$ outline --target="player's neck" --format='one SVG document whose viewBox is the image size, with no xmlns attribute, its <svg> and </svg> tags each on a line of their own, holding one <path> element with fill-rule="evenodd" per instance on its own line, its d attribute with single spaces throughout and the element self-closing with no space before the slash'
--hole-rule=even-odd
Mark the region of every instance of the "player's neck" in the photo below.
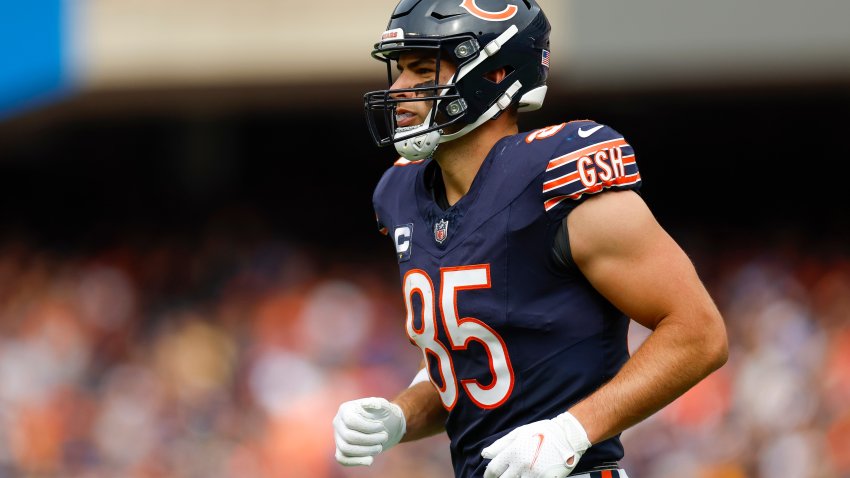
<svg viewBox="0 0 850 478">
<path fill-rule="evenodd" d="M 517 124 L 497 120 L 486 124 L 466 135 L 453 141 L 441 144 L 434 157 L 441 169 L 446 195 L 449 205 L 453 205 L 468 192 L 482 164 L 493 147 L 501 138 L 518 133 Z"/>
</svg>

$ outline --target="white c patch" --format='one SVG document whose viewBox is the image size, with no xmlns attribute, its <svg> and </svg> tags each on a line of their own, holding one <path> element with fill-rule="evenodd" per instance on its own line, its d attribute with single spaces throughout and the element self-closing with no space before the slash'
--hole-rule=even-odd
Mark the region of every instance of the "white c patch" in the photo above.
<svg viewBox="0 0 850 478">
<path fill-rule="evenodd" d="M 403 262 L 410 259 L 412 246 L 412 232 L 413 226 L 412 222 L 407 224 L 401 225 L 394 227 L 393 239 L 399 262 Z"/>
</svg>

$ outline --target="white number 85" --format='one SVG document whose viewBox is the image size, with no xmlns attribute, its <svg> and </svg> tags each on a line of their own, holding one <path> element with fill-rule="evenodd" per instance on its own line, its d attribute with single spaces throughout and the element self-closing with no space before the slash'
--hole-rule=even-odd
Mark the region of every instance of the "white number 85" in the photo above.
<svg viewBox="0 0 850 478">
<path fill-rule="evenodd" d="M 489 265 L 464 266 L 441 268 L 440 309 L 444 328 L 451 350 L 466 350 L 471 340 L 479 342 L 486 350 L 492 380 L 486 385 L 473 378 L 461 378 L 460 383 L 472 401 L 481 408 L 492 409 L 504 403 L 510 395 L 514 384 L 514 374 L 504 341 L 495 331 L 479 319 L 472 317 L 458 318 L 457 299 L 458 291 L 490 287 Z M 428 368 L 429 375 L 433 376 L 428 354 L 435 358 L 442 385 L 437 387 L 444 407 L 449 410 L 453 409 L 458 399 L 458 383 L 449 350 L 437 337 L 438 326 L 433 282 L 424 270 L 415 269 L 407 272 L 404 278 L 404 291 L 407 314 L 406 327 L 408 336 L 423 352 Z M 417 294 L 421 297 L 422 311 L 420 327 L 414 327 L 413 294 Z"/>
</svg>

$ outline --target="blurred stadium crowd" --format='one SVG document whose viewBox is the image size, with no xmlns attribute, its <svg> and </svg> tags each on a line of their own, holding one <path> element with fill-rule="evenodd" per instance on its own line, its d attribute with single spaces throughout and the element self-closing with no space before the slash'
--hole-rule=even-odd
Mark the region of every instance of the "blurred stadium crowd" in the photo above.
<svg viewBox="0 0 850 478">
<path fill-rule="evenodd" d="M 367 396 L 391 396 L 411 381 L 421 357 L 405 336 L 403 304 L 391 244 L 378 251 L 342 252 L 315 240 L 286 238 L 242 222 L 219 222 L 187 234 L 199 209 L 240 198 L 265 205 L 303 237 L 353 232 L 357 214 L 337 215 L 331 228 L 315 210 L 368 203 L 370 188 L 360 180 L 383 169 L 359 160 L 375 153 L 362 128 L 360 94 L 378 78 L 367 52 L 394 1 L 374 2 L 268 0 L 90 1 L 41 0 L 5 3 L 0 12 L 0 119 L 68 95 L 67 103 L 0 129 L 0 464 L 0 478 L 444 478 L 452 476 L 447 438 L 440 436 L 402 445 L 379 457 L 371 468 L 342 468 L 335 462 L 331 421 L 341 401 Z M 626 456 L 622 463 L 631 478 L 850 478 L 850 228 L 846 194 L 836 182 L 850 174 L 843 152 L 850 111 L 849 3 L 833 0 L 589 2 L 540 0 L 552 17 L 568 21 L 550 94 L 553 112 L 604 119 L 628 132 L 646 154 L 645 176 L 666 186 L 646 191 L 678 226 L 712 215 L 716 224 L 737 225 L 747 233 L 725 232 L 704 223 L 680 236 L 728 322 L 731 356 L 726 366 L 666 408 L 623 434 Z M 314 179 L 291 174 L 294 163 L 310 160 L 325 174 L 320 195 Z M 136 215 L 152 219 L 153 227 L 100 238 Z M 42 226 L 55 243 L 7 231 L 15 223 Z M 334 45 L 333 58 L 302 45 L 320 36 L 322 45 Z M 73 228 L 89 235 L 78 246 L 62 234 Z M 764 230 L 775 225 L 798 228 L 792 237 Z M 648 331 L 634 327 L 629 345 L 637 348 Z M 315 133 L 327 131 L 332 118 L 333 142 Z M 831 240 L 833 222 L 842 233 Z"/>
<path fill-rule="evenodd" d="M 0 252 L 0 477 L 149 478 L 314 478 L 379 477 L 434 478 L 451 476 L 446 438 L 442 436 L 400 445 L 369 468 L 342 468 L 334 462 L 331 420 L 340 402 L 358 396 L 391 395 L 409 383 L 420 357 L 404 336 L 404 312 L 389 244 L 385 257 L 347 261 L 305 244 L 259 235 L 238 236 L 221 228 L 204 231 L 196 237 L 140 236 L 82 251 L 36 245 L 25 237 L 3 239 Z M 705 478 L 781 477 L 841 478 L 850 476 L 850 258 L 838 245 L 808 250 L 768 242 L 723 253 L 720 247 L 705 249 L 694 242 L 693 257 L 728 321 L 732 356 L 725 367 L 670 406 L 624 434 L 626 471 L 634 478 L 698 477 Z M 638 347 L 646 331 L 633 328 L 631 346 Z"/>
</svg>

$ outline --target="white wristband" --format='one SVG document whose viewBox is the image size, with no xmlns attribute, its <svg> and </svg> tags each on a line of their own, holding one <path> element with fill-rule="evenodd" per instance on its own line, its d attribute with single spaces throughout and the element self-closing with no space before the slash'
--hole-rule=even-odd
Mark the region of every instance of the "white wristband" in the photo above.
<svg viewBox="0 0 850 478">
<path fill-rule="evenodd" d="M 416 375 L 413 379 L 408 388 L 409 388 L 419 383 L 427 381 L 430 379 L 426 368 L 422 368 Z"/>
</svg>

